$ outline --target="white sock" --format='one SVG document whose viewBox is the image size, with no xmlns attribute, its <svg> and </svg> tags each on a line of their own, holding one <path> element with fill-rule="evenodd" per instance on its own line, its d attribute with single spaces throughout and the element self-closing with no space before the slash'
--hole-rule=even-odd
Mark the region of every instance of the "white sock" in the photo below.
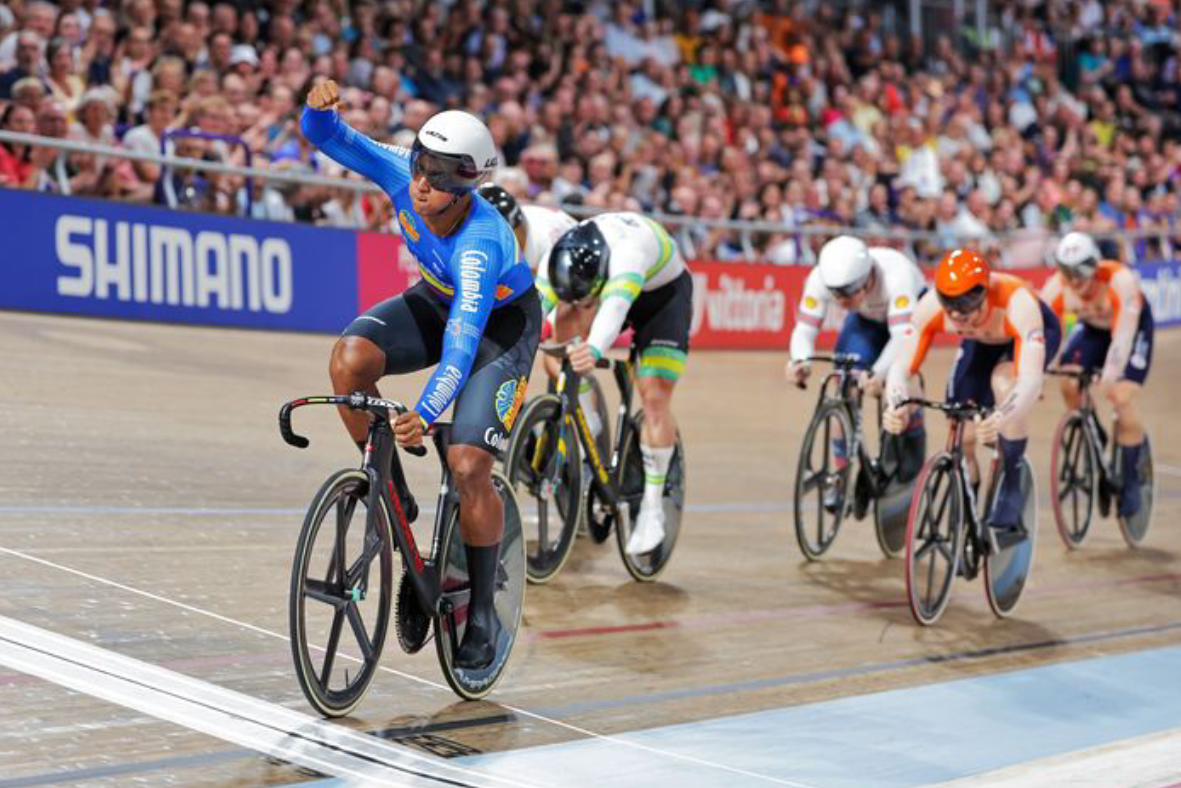
<svg viewBox="0 0 1181 788">
<path fill-rule="evenodd" d="M 579 402 L 592 436 L 598 437 L 602 427 L 591 384 L 588 380 L 583 379 L 580 383 L 579 396 Z"/>
<path fill-rule="evenodd" d="M 666 477 L 675 446 L 657 448 L 641 444 L 641 450 L 645 472 L 645 483 L 643 507 L 655 506 L 657 511 L 662 511 L 662 500 Z"/>
</svg>

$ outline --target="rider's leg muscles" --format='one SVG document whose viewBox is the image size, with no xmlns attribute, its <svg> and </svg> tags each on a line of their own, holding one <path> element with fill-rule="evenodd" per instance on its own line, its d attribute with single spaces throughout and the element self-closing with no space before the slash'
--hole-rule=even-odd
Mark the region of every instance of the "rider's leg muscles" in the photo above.
<svg viewBox="0 0 1181 788">
<path fill-rule="evenodd" d="M 504 449 L 525 396 L 540 334 L 541 312 L 539 300 L 528 292 L 512 303 L 494 310 L 484 331 L 471 374 L 455 404 L 447 462 L 460 498 L 460 530 L 464 543 L 470 581 L 470 599 L 466 629 L 454 663 L 464 669 L 483 669 L 494 660 L 500 623 L 494 609 L 500 546 L 504 528 L 504 505 L 491 480 L 497 452 Z"/>
<path fill-rule="evenodd" d="M 644 413 L 640 444 L 645 474 L 645 483 L 640 515 L 627 546 L 629 553 L 640 554 L 650 551 L 664 540 L 663 494 L 669 466 L 675 449 L 676 435 L 676 423 L 670 407 L 676 380 L 655 376 L 639 377 L 639 387 Z"/>
<path fill-rule="evenodd" d="M 1016 418 L 1007 418 L 999 437 L 999 449 L 1001 453 L 1002 482 L 996 504 L 990 515 L 990 524 L 999 527 L 1011 527 L 1019 524 L 1024 502 L 1021 492 L 1021 481 L 1020 464 L 1026 448 L 1029 430 L 1029 419 L 1023 415 Z M 1003 362 L 994 369 L 991 380 L 995 401 L 1003 403 L 1015 385 L 1015 369 L 1012 362 Z"/>
<path fill-rule="evenodd" d="M 330 358 L 329 371 L 334 393 L 338 395 L 345 395 L 358 391 L 362 391 L 372 396 L 380 396 L 376 384 L 385 372 L 386 355 L 374 342 L 359 336 L 342 336 L 335 344 Z M 345 406 L 339 406 L 338 411 L 351 438 L 363 449 L 369 425 L 369 415 L 363 411 L 354 411 Z"/>
<path fill-rule="evenodd" d="M 493 454 L 473 446 L 454 445 L 448 451 L 448 461 L 460 498 L 460 529 L 464 544 L 470 582 L 470 598 L 465 633 L 454 662 L 461 668 L 480 669 L 490 664 L 495 655 L 495 643 L 499 625 L 494 606 L 496 575 L 503 528 L 503 504 L 492 483 L 491 474 L 495 459 Z"/>
<path fill-rule="evenodd" d="M 1122 488 L 1119 503 L 1119 513 L 1124 516 L 1131 516 L 1140 510 L 1140 480 L 1138 470 L 1141 448 L 1144 436 L 1144 429 L 1135 407 L 1135 402 L 1141 388 L 1140 384 L 1127 380 L 1120 380 L 1106 393 L 1115 413 L 1115 439 L 1121 454 Z"/>
<path fill-rule="evenodd" d="M 1080 387 L 1078 383 L 1074 378 L 1064 377 L 1059 380 L 1060 386 L 1060 390 L 1065 406 L 1071 410 L 1077 409 L 1081 403 Z"/>
</svg>

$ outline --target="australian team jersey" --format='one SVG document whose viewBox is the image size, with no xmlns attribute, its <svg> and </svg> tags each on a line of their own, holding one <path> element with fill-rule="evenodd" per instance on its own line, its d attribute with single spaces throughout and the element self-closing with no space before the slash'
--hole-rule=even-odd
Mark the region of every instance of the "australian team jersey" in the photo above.
<svg viewBox="0 0 1181 788">
<path fill-rule="evenodd" d="M 688 268 L 674 241 L 662 226 L 638 213 L 620 212 L 599 214 L 583 221 L 594 223 L 601 232 L 610 250 L 608 277 L 600 295 L 600 305 L 586 341 L 600 356 L 612 345 L 622 329 L 631 305 L 642 292 L 649 292 L 670 283 Z M 538 270 L 537 284 L 544 309 L 547 313 L 556 306 L 557 297 L 544 270 Z"/>
<path fill-rule="evenodd" d="M 471 208 L 460 226 L 445 237 L 436 236 L 414 210 L 409 193 L 409 150 L 376 142 L 346 125 L 336 111 L 304 108 L 300 129 L 308 140 L 336 162 L 375 181 L 392 200 L 404 242 L 418 262 L 420 274 L 438 298 L 451 306 L 439 364 L 414 408 L 428 424 L 437 419 L 461 391 L 472 367 L 491 309 L 513 301 L 532 286 L 532 273 L 519 255 L 514 234 L 496 208 L 474 193 Z"/>
</svg>

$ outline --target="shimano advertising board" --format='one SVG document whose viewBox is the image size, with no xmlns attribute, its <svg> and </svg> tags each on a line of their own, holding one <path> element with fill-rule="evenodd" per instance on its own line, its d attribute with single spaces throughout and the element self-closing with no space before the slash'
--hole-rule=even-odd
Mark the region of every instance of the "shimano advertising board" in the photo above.
<svg viewBox="0 0 1181 788">
<path fill-rule="evenodd" d="M 0 189 L 0 225 L 6 229 L 0 248 L 4 284 L 0 285 L 0 308 L 195 324 L 337 332 L 357 314 L 356 234 L 350 232 L 293 224 L 256 221 L 94 200 Z"/>
</svg>

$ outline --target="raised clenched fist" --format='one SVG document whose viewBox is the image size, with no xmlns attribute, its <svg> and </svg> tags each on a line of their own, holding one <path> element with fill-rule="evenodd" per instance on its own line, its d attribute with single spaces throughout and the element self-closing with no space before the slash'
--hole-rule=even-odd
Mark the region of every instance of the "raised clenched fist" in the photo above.
<svg viewBox="0 0 1181 788">
<path fill-rule="evenodd" d="M 307 99 L 307 105 L 316 110 L 335 109 L 340 97 L 339 87 L 335 81 L 329 79 L 314 86 L 309 92 Z"/>
</svg>

